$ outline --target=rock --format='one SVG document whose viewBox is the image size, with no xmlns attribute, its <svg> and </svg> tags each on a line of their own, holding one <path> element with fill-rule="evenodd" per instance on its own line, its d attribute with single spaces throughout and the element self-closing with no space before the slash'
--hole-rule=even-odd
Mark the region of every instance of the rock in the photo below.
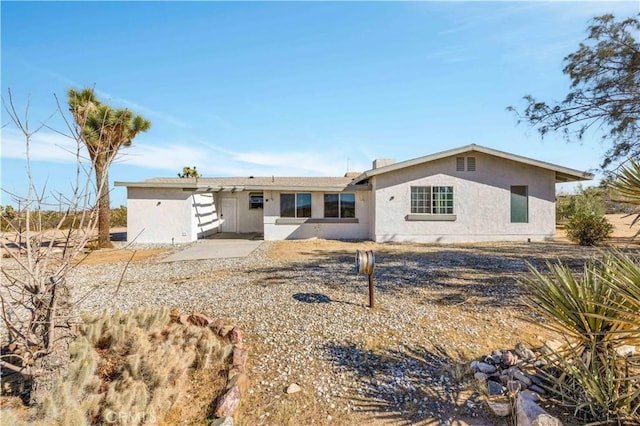
<svg viewBox="0 0 640 426">
<path fill-rule="evenodd" d="M 487 381 L 487 386 L 488 394 L 493 396 L 496 395 L 502 395 L 503 393 L 503 389 L 501 383 L 493 381 L 489 380 L 491 381 Z"/>
<path fill-rule="evenodd" d="M 475 364 L 475 369 L 474 369 L 473 362 L 471 367 L 473 370 L 481 372 L 487 374 L 492 374 L 496 372 L 497 368 L 494 366 L 490 364 L 481 362 L 473 361 L 477 364 Z"/>
<path fill-rule="evenodd" d="M 522 390 L 522 385 L 519 381 L 515 380 L 509 380 L 507 383 L 507 388 L 509 392 L 514 393 L 519 391 Z"/>
<path fill-rule="evenodd" d="M 501 360 L 502 363 L 507 366 L 512 366 L 516 364 L 518 360 L 516 356 L 510 351 L 504 351 L 506 352 L 502 353 Z"/>
<path fill-rule="evenodd" d="M 631 345 L 621 345 L 615 349 L 618 356 L 625 357 L 631 356 L 635 355 L 636 351 L 636 347 Z"/>
<path fill-rule="evenodd" d="M 532 383 L 531 379 L 528 378 L 525 374 L 518 370 L 513 370 L 510 375 L 510 377 L 514 380 L 516 380 L 522 383 L 527 387 L 531 385 Z"/>
<path fill-rule="evenodd" d="M 517 343 L 515 347 L 515 351 L 516 355 L 517 355 L 524 360 L 531 361 L 535 360 L 536 356 L 534 352 L 529 349 L 522 343 Z"/>
<path fill-rule="evenodd" d="M 531 380 L 533 384 L 540 386 L 544 383 L 543 382 L 539 377 L 534 374 L 531 374 L 525 373 L 526 377 L 527 377 Z"/>
<path fill-rule="evenodd" d="M 296 393 L 301 391 L 302 389 L 298 384 L 294 383 L 291 383 L 286 390 L 287 395 L 288 394 L 291 394 Z"/>
<path fill-rule="evenodd" d="M 474 375 L 474 378 L 479 381 L 481 382 L 485 382 L 486 381 L 488 376 L 484 373 L 480 372 L 476 372 Z"/>
<path fill-rule="evenodd" d="M 503 373 L 500 376 L 500 381 L 503 385 L 507 385 L 508 381 L 510 380 L 508 375 Z"/>
<path fill-rule="evenodd" d="M 243 340 L 243 331 L 238 328 L 235 327 L 231 330 L 230 335 L 231 343 L 234 344 L 238 344 L 242 342 Z"/>
<path fill-rule="evenodd" d="M 219 399 L 214 415 L 218 417 L 232 416 L 235 411 L 238 407 L 240 403 L 240 390 L 238 386 L 233 386 Z"/>
<path fill-rule="evenodd" d="M 532 391 L 542 395 L 546 394 L 546 390 L 543 388 L 537 385 L 533 384 L 528 389 Z"/>
<path fill-rule="evenodd" d="M 244 396 L 249 387 L 250 383 L 248 378 L 245 373 L 241 373 L 236 375 L 231 379 L 227 385 L 227 390 L 232 388 L 233 386 L 237 386 L 241 397 Z"/>
<path fill-rule="evenodd" d="M 248 356 L 248 350 L 244 348 L 238 347 L 234 347 L 233 352 L 233 358 L 232 365 L 240 369 L 240 371 L 244 371 L 246 364 Z"/>
<path fill-rule="evenodd" d="M 494 350 L 491 355 L 491 359 L 493 364 L 498 364 L 502 362 L 503 355 L 502 351 L 498 350 Z"/>
<path fill-rule="evenodd" d="M 233 377 L 239 374 L 243 373 L 244 369 L 237 366 L 232 366 L 229 371 L 228 374 L 228 378 L 229 380 L 233 379 Z"/>
<path fill-rule="evenodd" d="M 233 426 L 233 417 L 226 416 L 213 420 L 210 426 Z"/>
<path fill-rule="evenodd" d="M 507 402 L 487 401 L 487 404 L 494 414 L 499 417 L 505 417 L 511 415 L 511 403 Z"/>
<path fill-rule="evenodd" d="M 557 340 L 550 340 L 545 343 L 543 347 L 547 352 L 548 353 L 555 353 L 559 351 L 564 345 L 563 343 Z"/>
<path fill-rule="evenodd" d="M 213 321 L 211 318 L 203 314 L 197 313 L 191 313 L 193 314 L 189 315 L 187 319 L 191 324 L 204 327 L 209 326 Z"/>
<path fill-rule="evenodd" d="M 519 393 L 516 402 L 516 424 L 519 426 L 562 426 L 562 423 L 556 418 L 549 414 L 536 403 L 539 398 L 536 394 L 530 391 L 524 391 Z"/>
</svg>

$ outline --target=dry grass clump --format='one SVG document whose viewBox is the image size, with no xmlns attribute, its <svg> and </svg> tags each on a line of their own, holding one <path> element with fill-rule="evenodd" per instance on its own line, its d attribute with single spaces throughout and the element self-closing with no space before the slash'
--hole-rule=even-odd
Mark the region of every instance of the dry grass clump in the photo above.
<svg viewBox="0 0 640 426">
<path fill-rule="evenodd" d="M 147 308 L 125 313 L 119 312 L 85 317 L 78 336 L 70 346 L 71 362 L 68 376 L 31 416 L 29 424 L 89 425 L 99 423 L 122 425 L 155 424 L 161 421 L 164 415 L 180 402 L 186 391 L 190 375 L 195 370 L 207 368 L 211 363 L 224 361 L 231 353 L 232 347 L 228 342 L 221 340 L 210 328 L 172 322 L 167 308 Z"/>
</svg>

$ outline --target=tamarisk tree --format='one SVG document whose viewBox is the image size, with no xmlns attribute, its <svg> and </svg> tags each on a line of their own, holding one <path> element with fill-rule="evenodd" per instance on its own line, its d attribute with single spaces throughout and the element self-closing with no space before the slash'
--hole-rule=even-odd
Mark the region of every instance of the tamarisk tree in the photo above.
<svg viewBox="0 0 640 426">
<path fill-rule="evenodd" d="M 528 104 L 522 112 L 511 106 L 507 108 L 517 114 L 519 121 L 523 121 L 535 127 L 543 137 L 550 132 L 560 132 L 567 141 L 582 140 L 586 132 L 593 128 L 605 131 L 603 138 L 609 141 L 611 145 L 604 157 L 601 165 L 604 169 L 614 161 L 628 157 L 637 158 L 640 154 L 640 44 L 637 38 L 640 33 L 640 15 L 617 22 L 612 14 L 608 14 L 594 18 L 588 29 L 589 35 L 577 50 L 564 58 L 565 66 L 562 72 L 571 78 L 570 90 L 562 101 L 550 103 L 538 100 L 529 94 L 523 98 Z"/>
</svg>

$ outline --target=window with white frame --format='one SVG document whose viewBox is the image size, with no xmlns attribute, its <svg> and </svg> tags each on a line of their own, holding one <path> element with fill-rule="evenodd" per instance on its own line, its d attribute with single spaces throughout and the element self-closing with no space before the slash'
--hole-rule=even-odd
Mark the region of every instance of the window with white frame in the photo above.
<svg viewBox="0 0 640 426">
<path fill-rule="evenodd" d="M 303 218 L 311 218 L 311 193 L 284 193 L 280 195 L 280 217 Z"/>
<path fill-rule="evenodd" d="M 249 196 L 249 209 L 262 209 L 264 206 L 264 200 L 263 193 L 250 193 Z"/>
<path fill-rule="evenodd" d="M 411 186 L 411 214 L 453 214 L 453 186 Z"/>
<path fill-rule="evenodd" d="M 351 193 L 342 193 L 340 194 L 324 194 L 324 218 L 355 218 L 355 194 Z"/>
</svg>

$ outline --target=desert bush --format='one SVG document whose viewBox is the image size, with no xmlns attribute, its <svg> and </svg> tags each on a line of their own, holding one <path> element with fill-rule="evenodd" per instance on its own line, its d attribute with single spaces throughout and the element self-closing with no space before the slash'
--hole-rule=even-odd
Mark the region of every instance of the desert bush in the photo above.
<svg viewBox="0 0 640 426">
<path fill-rule="evenodd" d="M 530 266 L 531 277 L 525 277 L 521 281 L 529 292 L 531 305 L 548 319 L 545 326 L 565 337 L 564 347 L 546 356 L 547 366 L 539 372 L 547 380 L 546 389 L 563 404 L 573 408 L 578 416 L 587 421 L 640 421 L 638 410 L 640 406 L 640 363 L 638 357 L 619 356 L 615 349 L 622 345 L 639 343 L 640 335 L 640 270 L 637 260 L 618 252 L 604 254 L 602 259 L 589 261 L 580 275 L 576 276 L 566 265 L 547 263 L 549 273 L 542 273 Z"/>
<path fill-rule="evenodd" d="M 111 209 L 110 222 L 110 227 L 125 227 L 127 224 L 127 207 L 122 205 L 117 208 Z"/>
<path fill-rule="evenodd" d="M 584 246 L 590 246 L 597 245 L 610 236 L 613 231 L 613 226 L 605 217 L 589 213 L 580 212 L 571 216 L 565 226 L 565 230 L 568 238 L 574 242 Z"/>
<path fill-rule="evenodd" d="M 559 195 L 556 200 L 556 218 L 557 222 L 563 222 L 577 214 L 592 214 L 598 216 L 603 216 L 606 212 L 606 206 L 605 202 L 606 196 L 606 190 L 596 187 L 589 187 L 585 188 L 579 185 L 575 194 L 563 195 Z"/>
</svg>

